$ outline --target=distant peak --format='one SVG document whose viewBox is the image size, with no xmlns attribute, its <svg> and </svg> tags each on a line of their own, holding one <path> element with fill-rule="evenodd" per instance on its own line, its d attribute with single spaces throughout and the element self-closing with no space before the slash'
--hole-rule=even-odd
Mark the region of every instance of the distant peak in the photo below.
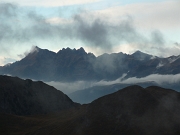
<svg viewBox="0 0 180 135">
<path fill-rule="evenodd" d="M 81 48 L 76 51 L 78 51 L 82 53 L 86 53 L 83 47 L 81 47 Z"/>
<path fill-rule="evenodd" d="M 39 52 L 39 50 L 42 50 L 37 46 L 32 46 L 32 47 L 29 53 Z"/>
<path fill-rule="evenodd" d="M 134 54 L 147 54 L 138 50 L 133 53 Z"/>
<path fill-rule="evenodd" d="M 68 47 L 66 48 L 61 48 L 63 49 L 58 52 L 63 51 L 70 51 L 77 50 L 75 49 L 72 50 L 72 49 Z"/>
<path fill-rule="evenodd" d="M 85 51 L 83 47 L 81 47 L 77 50 L 84 51 Z"/>
<path fill-rule="evenodd" d="M 66 52 L 78 53 L 83 54 L 87 54 L 82 46 L 81 48 L 80 48 L 76 50 L 75 48 L 73 49 L 72 49 L 68 47 L 66 48 L 64 48 L 57 53 Z"/>
<path fill-rule="evenodd" d="M 150 55 L 141 51 L 138 50 L 136 51 L 131 55 Z"/>
<path fill-rule="evenodd" d="M 39 47 L 37 46 L 32 46 L 35 48 L 39 49 Z"/>
<path fill-rule="evenodd" d="M 35 49 L 41 50 L 39 49 L 42 49 L 37 46 L 35 46 Z"/>
<path fill-rule="evenodd" d="M 132 56 L 140 60 L 146 60 L 151 58 L 153 56 L 146 53 L 142 52 L 138 50 L 132 54 Z"/>
</svg>

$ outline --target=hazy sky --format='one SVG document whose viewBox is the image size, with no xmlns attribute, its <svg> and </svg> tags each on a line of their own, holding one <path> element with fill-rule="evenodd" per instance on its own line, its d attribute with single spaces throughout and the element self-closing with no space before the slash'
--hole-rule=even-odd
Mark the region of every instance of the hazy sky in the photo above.
<svg viewBox="0 0 180 135">
<path fill-rule="evenodd" d="M 109 53 L 114 52 L 120 52 L 131 53 L 137 50 L 140 50 L 144 52 L 160 56 L 179 55 L 180 53 L 180 0 L 128 0 L 124 1 L 118 0 L 37 0 L 4 0 L 4 2 L 1 0 L 0 3 L 0 66 L 10 62 L 21 59 L 32 46 L 38 46 L 41 48 L 48 49 L 56 52 L 61 49 L 66 47 L 75 48 L 84 47 L 87 52 L 92 52 L 97 55 L 99 55 L 105 52 Z"/>
</svg>

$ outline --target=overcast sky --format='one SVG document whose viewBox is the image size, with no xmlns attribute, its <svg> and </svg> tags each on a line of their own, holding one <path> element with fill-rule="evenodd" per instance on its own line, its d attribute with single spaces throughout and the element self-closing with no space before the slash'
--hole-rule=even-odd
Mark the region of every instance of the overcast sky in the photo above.
<svg viewBox="0 0 180 135">
<path fill-rule="evenodd" d="M 124 1 L 118 0 L 46 0 L 0 0 L 0 65 L 1 65 L 21 59 L 26 52 L 30 50 L 32 46 L 38 46 L 44 49 L 48 49 L 56 52 L 63 48 L 78 48 L 83 47 L 87 52 L 91 52 L 97 55 L 107 52 L 105 53 L 117 52 L 132 53 L 137 50 L 156 55 L 166 57 L 172 55 L 180 55 L 180 0 L 128 0 Z"/>
</svg>

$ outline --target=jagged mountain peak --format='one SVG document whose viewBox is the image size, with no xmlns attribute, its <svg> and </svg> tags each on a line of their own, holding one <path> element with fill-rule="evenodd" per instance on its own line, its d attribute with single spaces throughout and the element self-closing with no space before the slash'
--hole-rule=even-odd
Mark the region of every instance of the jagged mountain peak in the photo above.
<svg viewBox="0 0 180 135">
<path fill-rule="evenodd" d="M 78 49 L 74 49 L 76 48 L 72 49 L 68 47 L 66 48 L 61 49 L 63 50 L 59 50 L 57 54 L 68 54 L 69 56 L 69 53 L 76 54 L 83 54 L 81 55 L 87 54 L 83 47 L 82 47 Z"/>
<path fill-rule="evenodd" d="M 37 46 L 33 46 L 29 52 L 28 55 L 31 54 L 38 52 L 42 49 Z"/>
<path fill-rule="evenodd" d="M 56 54 L 56 53 L 47 49 L 42 49 L 37 46 L 33 46 L 30 51 L 26 56 L 24 59 L 30 59 L 39 57 L 42 58 L 47 57 L 51 57 L 52 59 L 52 56 Z"/>
<path fill-rule="evenodd" d="M 93 53 L 87 53 L 82 47 L 78 49 L 64 48 L 57 53 L 50 51 L 46 49 L 42 49 L 37 46 L 34 46 L 26 57 L 21 60 L 14 63 L 9 66 L 0 68 L 0 74 L 9 74 L 19 76 L 19 77 L 44 80 L 59 80 L 88 80 L 90 79 L 95 80 L 99 80 L 103 79 L 112 80 L 121 77 L 124 73 L 128 73 L 126 77 L 132 77 L 136 76 L 140 77 L 144 77 L 153 73 L 166 74 L 175 74 L 180 73 L 178 66 L 180 65 L 179 62 L 180 61 L 179 57 L 160 58 L 140 51 L 136 51 L 135 53 L 131 54 L 121 53 L 123 52 L 115 53 L 105 53 L 101 55 L 96 57 Z M 171 66 L 172 70 L 168 70 Z"/>
</svg>

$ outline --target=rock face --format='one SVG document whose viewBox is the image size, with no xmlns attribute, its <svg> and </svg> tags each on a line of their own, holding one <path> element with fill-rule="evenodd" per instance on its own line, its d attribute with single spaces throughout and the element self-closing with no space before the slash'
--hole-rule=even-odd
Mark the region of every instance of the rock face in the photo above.
<svg viewBox="0 0 180 135">
<path fill-rule="evenodd" d="M 79 105 L 75 103 L 68 97 L 60 91 L 52 87 L 47 85 L 44 83 L 40 81 L 36 82 L 31 81 L 33 80 L 26 79 L 28 80 L 23 80 L 16 77 L 0 76 L 0 112 L 2 113 L 6 113 L 20 115 L 26 115 L 41 114 L 60 111 L 66 109 L 77 106 Z"/>
<path fill-rule="evenodd" d="M 36 134 L 40 135 L 49 134 L 57 135 L 61 134 L 72 135 L 101 135 L 99 134 L 108 135 L 117 135 L 121 134 L 130 135 L 180 135 L 180 115 L 179 117 L 180 109 L 180 93 L 172 90 L 162 88 L 155 86 L 144 88 L 135 85 L 127 87 L 114 93 L 100 98 L 87 105 L 83 105 L 78 108 L 72 109 L 67 111 L 63 111 L 58 114 L 54 115 L 47 115 L 31 117 L 20 117 L 9 115 L 0 115 L 1 120 L 0 122 L 3 126 L 0 127 L 0 131 L 5 134 L 18 133 L 19 135 L 23 134 L 27 134 L 31 135 Z M 5 130 L 6 128 L 12 130 Z"/>
<path fill-rule="evenodd" d="M 121 53 L 104 54 L 97 57 L 90 53 L 86 53 L 83 48 L 77 49 L 71 49 L 69 48 L 63 49 L 56 53 L 48 50 L 35 47 L 33 51 L 28 54 L 25 58 L 12 64 L 7 65 L 0 68 L 0 74 L 5 75 L 3 74 L 8 74 L 19 77 L 24 78 L 28 78 L 37 80 L 50 81 L 62 81 L 93 80 L 114 80 L 121 77 L 123 74 L 127 74 L 126 78 L 131 77 L 143 77 L 147 76 L 151 74 L 176 74 L 180 73 L 180 69 L 178 68 L 180 65 L 180 56 L 173 56 L 166 58 L 161 58 L 147 54 L 138 51 L 130 55 L 125 54 L 120 52 Z"/>
</svg>

